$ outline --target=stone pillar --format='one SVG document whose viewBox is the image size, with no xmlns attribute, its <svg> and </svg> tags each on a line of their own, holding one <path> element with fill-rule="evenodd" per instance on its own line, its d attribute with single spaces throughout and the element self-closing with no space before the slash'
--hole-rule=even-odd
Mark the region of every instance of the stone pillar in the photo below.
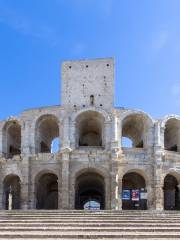
<svg viewBox="0 0 180 240">
<path fill-rule="evenodd" d="M 155 208 L 154 203 L 154 195 L 153 180 L 151 184 L 150 182 L 150 184 L 146 186 L 147 192 L 147 196 L 148 194 L 147 199 L 147 209 L 149 210 L 153 210 Z"/>
<path fill-rule="evenodd" d="M 121 210 L 122 210 L 122 180 L 123 174 L 120 174 L 119 172 L 119 176 L 118 191 L 118 209 Z"/>
<path fill-rule="evenodd" d="M 112 125 L 111 140 L 111 146 L 112 150 L 114 148 L 121 148 L 121 140 L 122 136 L 120 135 L 122 135 L 121 126 L 119 119 L 118 120 L 117 116 L 114 115 Z"/>
<path fill-rule="evenodd" d="M 155 210 L 163 210 L 164 208 L 164 196 L 163 185 L 159 183 L 156 183 L 155 188 Z"/>
<path fill-rule="evenodd" d="M 120 202 L 121 201 L 119 197 L 120 197 L 119 194 L 119 182 L 118 165 L 118 154 L 119 153 L 115 152 L 112 154 L 111 167 L 111 209 L 114 210 L 118 210 L 120 205 L 121 205 Z"/>
<path fill-rule="evenodd" d="M 28 202 L 29 198 L 28 183 L 21 183 L 21 193 L 20 202 L 21 200 L 20 205 L 21 209 L 25 210 L 29 208 L 29 200 Z"/>
<path fill-rule="evenodd" d="M 4 203 L 4 199 L 3 186 L 2 178 L 1 176 L 0 183 L 0 210 L 4 209 L 4 205 L 3 207 Z"/>
<path fill-rule="evenodd" d="M 29 207 L 29 186 L 30 180 L 29 178 L 30 164 L 28 155 L 27 157 L 24 156 L 21 163 L 22 177 L 20 185 L 21 184 L 20 194 L 21 192 L 20 197 L 20 203 L 21 209 L 28 209 Z"/>
<path fill-rule="evenodd" d="M 160 163 L 160 155 L 159 158 L 157 154 L 155 155 L 157 160 L 155 164 L 154 175 L 154 206 L 155 210 L 163 210 L 164 208 L 164 196 L 163 183 L 162 174 L 163 176 L 162 167 L 162 163 Z"/>
<path fill-rule="evenodd" d="M 69 123 L 70 125 L 69 117 L 66 117 L 63 123 L 63 135 L 62 144 L 61 148 L 64 149 L 64 148 L 68 148 L 70 147 L 70 143 L 69 138 L 70 137 L 69 134 L 70 136 L 69 131 Z"/>
<path fill-rule="evenodd" d="M 107 152 L 110 148 L 111 140 L 110 136 L 111 136 L 110 130 L 111 132 L 110 123 L 111 122 L 105 122 L 104 125 L 104 131 L 102 133 L 102 145 L 106 148 Z"/>
<path fill-rule="evenodd" d="M 30 128 L 31 122 L 25 119 L 24 120 L 23 122 L 22 120 L 21 127 L 22 125 L 21 130 L 21 154 L 25 156 L 29 156 L 28 155 L 35 152 L 34 148 L 33 150 L 32 148 L 31 137 L 30 135 L 33 134 L 34 136 L 34 132 L 31 131 L 32 133 L 30 134 Z"/>
<path fill-rule="evenodd" d="M 77 141 L 77 137 L 76 133 L 77 135 L 76 128 L 76 122 L 75 121 L 71 121 L 73 122 L 69 123 L 70 127 L 69 132 L 70 146 L 72 149 L 75 149 L 78 144 L 76 141 Z"/>
<path fill-rule="evenodd" d="M 155 127 L 155 137 L 154 156 L 154 197 L 154 209 L 157 210 L 163 210 L 164 208 L 164 196 L 163 185 L 163 181 L 162 177 L 163 173 L 162 169 L 163 167 L 163 160 L 164 134 L 164 129 L 160 127 L 160 123 L 158 122 L 156 122 Z"/>
<path fill-rule="evenodd" d="M 180 152 L 180 129 L 179 127 L 178 131 L 177 135 L 178 133 L 177 146 L 177 151 Z"/>
<path fill-rule="evenodd" d="M 59 199 L 59 206 L 63 207 L 61 208 L 64 209 L 69 209 L 69 204 L 70 206 L 69 199 L 70 192 L 69 185 L 69 152 L 67 151 L 62 153 L 62 165 L 61 182 L 61 187 Z"/>
<path fill-rule="evenodd" d="M 1 121 L 0 126 L 0 158 L 3 157 L 3 125 Z"/>
</svg>

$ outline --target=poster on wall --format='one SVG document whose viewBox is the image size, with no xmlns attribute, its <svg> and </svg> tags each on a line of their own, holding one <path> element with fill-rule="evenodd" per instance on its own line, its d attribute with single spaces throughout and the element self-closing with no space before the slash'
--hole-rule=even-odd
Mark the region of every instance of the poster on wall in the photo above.
<svg viewBox="0 0 180 240">
<path fill-rule="evenodd" d="M 122 200 L 130 200 L 130 190 L 123 190 L 122 195 Z"/>
<path fill-rule="evenodd" d="M 141 192 L 140 197 L 142 200 L 146 200 L 148 196 L 147 193 L 148 192 Z"/>
<path fill-rule="evenodd" d="M 139 197 L 140 193 L 139 195 L 139 190 L 132 190 L 132 196 L 131 200 L 134 201 L 139 201 Z"/>
</svg>

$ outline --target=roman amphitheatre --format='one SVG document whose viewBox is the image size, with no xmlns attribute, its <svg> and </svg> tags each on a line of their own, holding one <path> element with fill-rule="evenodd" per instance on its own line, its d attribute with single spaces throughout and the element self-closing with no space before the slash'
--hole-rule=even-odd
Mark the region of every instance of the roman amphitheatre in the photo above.
<svg viewBox="0 0 180 240">
<path fill-rule="evenodd" d="M 20 115 L 0 121 L 0 209 L 0 228 L 5 229 L 0 232 L 0 238 L 4 239 L 11 238 L 13 233 L 14 239 L 38 239 L 44 237 L 48 239 L 64 238 L 90 239 L 117 239 L 122 238 L 130 239 L 134 236 L 143 239 L 168 239 L 170 231 L 173 237 L 179 239 L 179 228 L 180 218 L 179 214 L 180 202 L 180 116 L 174 115 L 168 115 L 160 119 L 154 119 L 147 113 L 141 110 L 114 107 L 114 71 L 115 65 L 113 58 L 73 61 L 66 61 L 62 63 L 61 76 L 61 104 L 56 106 L 42 107 L 23 111 Z M 10 229 L 5 225 L 12 223 Z M 55 230 L 52 232 L 52 224 Z"/>
</svg>

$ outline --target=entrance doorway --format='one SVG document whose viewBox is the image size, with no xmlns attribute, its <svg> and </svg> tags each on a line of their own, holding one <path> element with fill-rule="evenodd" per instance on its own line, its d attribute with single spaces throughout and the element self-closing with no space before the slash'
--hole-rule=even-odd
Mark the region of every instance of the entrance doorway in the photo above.
<svg viewBox="0 0 180 240">
<path fill-rule="evenodd" d="M 145 180 L 140 174 L 133 172 L 132 172 L 124 175 L 122 182 L 122 209 L 125 210 L 146 210 L 147 208 L 147 196 Z"/>
<path fill-rule="evenodd" d="M 179 196 L 178 182 L 176 178 L 173 176 L 169 174 L 165 177 L 164 182 L 164 209 L 167 210 L 178 210 L 180 209 Z"/>
<path fill-rule="evenodd" d="M 58 179 L 56 175 L 51 173 L 46 173 L 41 176 L 36 184 L 37 184 L 36 189 L 36 196 L 37 200 L 36 207 L 38 209 L 57 209 L 58 207 Z"/>
<path fill-rule="evenodd" d="M 75 199 L 75 208 L 78 209 L 86 209 L 93 210 L 104 209 L 105 207 L 105 187 L 104 180 L 102 176 L 96 173 L 92 172 L 82 173 L 78 178 L 77 176 L 75 190 L 76 194 Z"/>
<path fill-rule="evenodd" d="M 20 209 L 20 197 L 21 187 L 20 180 L 19 176 L 15 175 L 8 175 L 4 180 L 3 184 L 4 200 L 4 209 L 8 210 L 19 209 Z"/>
</svg>

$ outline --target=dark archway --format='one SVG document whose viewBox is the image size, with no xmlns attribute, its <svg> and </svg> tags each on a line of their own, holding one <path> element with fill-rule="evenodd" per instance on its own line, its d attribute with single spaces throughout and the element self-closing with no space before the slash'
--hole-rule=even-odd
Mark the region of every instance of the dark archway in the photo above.
<svg viewBox="0 0 180 240">
<path fill-rule="evenodd" d="M 7 122 L 3 130 L 3 154 L 5 158 L 12 158 L 16 155 L 20 155 L 21 153 L 21 128 L 20 124 L 16 121 L 11 121 Z"/>
<path fill-rule="evenodd" d="M 105 209 L 105 189 L 104 178 L 100 175 L 96 173 L 92 172 L 88 172 L 81 174 L 76 180 L 75 190 L 76 194 L 75 199 L 75 208 L 78 209 L 86 209 L 87 204 L 91 204 L 89 209 L 97 209 L 98 204 L 100 209 Z M 94 201 L 94 205 L 93 207 L 93 203 Z"/>
<path fill-rule="evenodd" d="M 93 147 L 103 146 L 104 144 L 104 118 L 100 113 L 93 111 L 82 112 L 77 118 L 76 123 L 76 138 L 77 146 L 95 146 Z"/>
<path fill-rule="evenodd" d="M 20 201 L 21 187 L 20 180 L 19 176 L 15 175 L 10 175 L 6 176 L 3 182 L 3 198 L 4 206 L 3 208 L 7 210 L 18 209 L 20 209 Z"/>
<path fill-rule="evenodd" d="M 123 176 L 122 185 L 122 195 L 123 193 L 122 200 L 122 209 L 125 210 L 135 210 L 137 209 L 142 210 L 146 210 L 147 208 L 147 196 L 145 179 L 139 174 L 135 172 L 132 172 L 128 173 Z"/>
<path fill-rule="evenodd" d="M 179 131 L 180 127 L 180 120 L 173 118 L 171 118 L 166 122 L 164 134 L 164 146 L 165 150 L 171 151 L 178 152 L 180 151 L 179 147 L 180 145 Z"/>
<path fill-rule="evenodd" d="M 179 210 L 180 208 L 180 202 L 179 195 L 178 182 L 176 178 L 173 175 L 169 174 L 165 177 L 164 182 L 164 209 L 167 210 Z"/>
<path fill-rule="evenodd" d="M 38 209 L 58 209 L 58 178 L 55 174 L 51 173 L 45 173 L 37 180 L 36 187 L 36 196 L 37 200 L 36 207 Z"/>
<path fill-rule="evenodd" d="M 36 153 L 49 153 L 53 152 L 52 145 L 52 144 L 54 140 L 59 138 L 59 125 L 58 120 L 55 116 L 51 115 L 44 115 L 42 116 L 41 116 L 36 125 L 36 135 L 35 133 L 36 139 Z M 57 149 L 56 152 L 58 151 Z"/>
<path fill-rule="evenodd" d="M 127 138 L 128 139 L 132 142 L 131 146 L 127 146 L 129 147 L 138 148 L 146 148 L 148 143 L 147 141 L 147 137 L 149 128 L 149 122 L 148 118 L 144 114 L 134 113 L 125 117 L 122 122 L 122 138 Z M 123 145 L 123 139 L 122 140 L 122 147 Z"/>
</svg>

